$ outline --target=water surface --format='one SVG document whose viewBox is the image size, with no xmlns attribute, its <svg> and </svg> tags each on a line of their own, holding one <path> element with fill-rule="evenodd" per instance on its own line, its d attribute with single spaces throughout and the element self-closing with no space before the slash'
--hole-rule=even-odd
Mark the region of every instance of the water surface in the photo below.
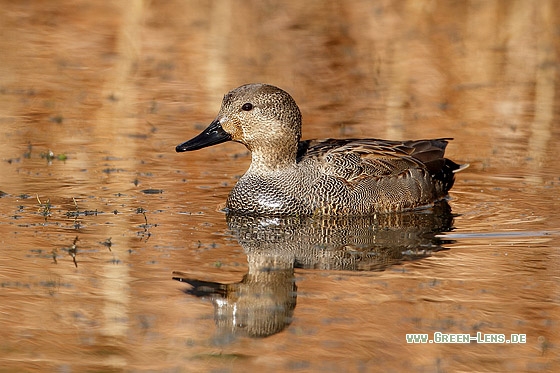
<svg viewBox="0 0 560 373">
<path fill-rule="evenodd" d="M 560 10 L 554 0 L 494 2 L 455 1 L 248 2 L 134 1 L 113 4 L 67 1 L 19 3 L 3 2 L 0 18 L 0 138 L 0 242 L 0 368 L 7 372 L 159 371 L 166 372 L 233 371 L 557 371 L 559 367 L 560 235 L 559 96 Z M 372 137 L 399 139 L 453 137 L 447 156 L 471 167 L 459 174 L 446 208 L 374 221 L 241 221 L 227 217 L 221 209 L 235 180 L 247 169 L 250 159 L 242 145 L 230 143 L 186 154 L 175 154 L 174 146 L 195 135 L 215 117 L 224 93 L 247 82 L 264 82 L 280 86 L 295 96 L 304 116 L 303 138 Z M 406 333 L 525 334 L 527 343 L 407 344 Z"/>
</svg>

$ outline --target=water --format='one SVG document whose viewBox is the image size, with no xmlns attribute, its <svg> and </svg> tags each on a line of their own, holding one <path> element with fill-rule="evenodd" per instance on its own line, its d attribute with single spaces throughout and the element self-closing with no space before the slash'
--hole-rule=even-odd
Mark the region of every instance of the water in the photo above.
<svg viewBox="0 0 560 373">
<path fill-rule="evenodd" d="M 203 371 L 557 371 L 559 367 L 559 197 L 560 193 L 558 90 L 560 11 L 554 1 L 466 2 L 282 2 L 131 2 L 111 4 L 62 2 L 3 4 L 0 16 L 0 118 L 2 145 L 0 149 L 0 331 L 0 370 L 37 372 L 128 371 L 196 372 Z M 175 145 L 194 136 L 215 117 L 224 92 L 246 82 L 265 82 L 283 87 L 295 97 L 304 115 L 303 138 L 346 137 L 412 138 L 455 137 L 448 148 L 449 158 L 471 166 L 459 174 L 449 201 L 450 213 L 445 208 L 372 221 L 245 221 L 225 216 L 221 209 L 233 184 L 249 165 L 249 157 L 242 145 L 230 143 L 186 154 L 175 154 Z M 417 333 L 433 337 L 437 333 L 526 335 L 526 343 L 407 344 L 406 334 Z"/>
</svg>

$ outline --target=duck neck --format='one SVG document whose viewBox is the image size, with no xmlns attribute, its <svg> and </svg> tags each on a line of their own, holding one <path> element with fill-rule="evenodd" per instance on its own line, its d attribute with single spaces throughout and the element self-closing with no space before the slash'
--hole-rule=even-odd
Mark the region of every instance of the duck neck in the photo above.
<svg viewBox="0 0 560 373">
<path fill-rule="evenodd" d="M 264 151 L 257 149 L 251 150 L 252 162 L 249 170 L 253 173 L 266 173 L 283 170 L 292 167 L 296 164 L 296 160 L 297 146 L 293 149 L 288 149 L 281 147 L 269 148 Z"/>
</svg>

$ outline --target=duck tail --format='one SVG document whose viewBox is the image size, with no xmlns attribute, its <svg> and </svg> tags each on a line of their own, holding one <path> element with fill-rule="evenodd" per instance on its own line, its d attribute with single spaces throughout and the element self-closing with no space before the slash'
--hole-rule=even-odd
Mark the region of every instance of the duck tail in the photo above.
<svg viewBox="0 0 560 373">
<path fill-rule="evenodd" d="M 467 168 L 470 164 L 458 164 L 447 158 L 443 158 L 444 163 L 442 167 L 432 174 L 432 178 L 436 185 L 436 192 L 439 197 L 445 197 L 453 186 L 455 181 L 455 173 L 459 172 Z"/>
</svg>

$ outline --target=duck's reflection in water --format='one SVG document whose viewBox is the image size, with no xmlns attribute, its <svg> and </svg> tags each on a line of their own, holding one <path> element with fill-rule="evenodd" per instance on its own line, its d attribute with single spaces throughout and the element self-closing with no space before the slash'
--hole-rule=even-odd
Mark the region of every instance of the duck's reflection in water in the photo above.
<svg viewBox="0 0 560 373">
<path fill-rule="evenodd" d="M 239 334 L 251 337 L 266 337 L 281 331 L 290 324 L 296 304 L 297 292 L 295 281 L 294 268 L 355 271 L 381 271 L 394 264 L 407 260 L 423 258 L 435 251 L 441 250 L 444 243 L 436 234 L 451 230 L 453 219 L 448 202 L 442 202 L 429 209 L 411 212 L 362 217 L 270 217 L 238 215 L 227 215 L 228 227 L 246 252 L 248 259 L 248 272 L 240 282 L 231 284 L 203 281 L 191 278 L 186 273 L 176 272 L 174 279 L 189 283 L 192 287 L 186 290 L 188 294 L 210 299 L 215 306 L 215 318 L 218 329 L 217 342 L 226 343 Z"/>
</svg>

